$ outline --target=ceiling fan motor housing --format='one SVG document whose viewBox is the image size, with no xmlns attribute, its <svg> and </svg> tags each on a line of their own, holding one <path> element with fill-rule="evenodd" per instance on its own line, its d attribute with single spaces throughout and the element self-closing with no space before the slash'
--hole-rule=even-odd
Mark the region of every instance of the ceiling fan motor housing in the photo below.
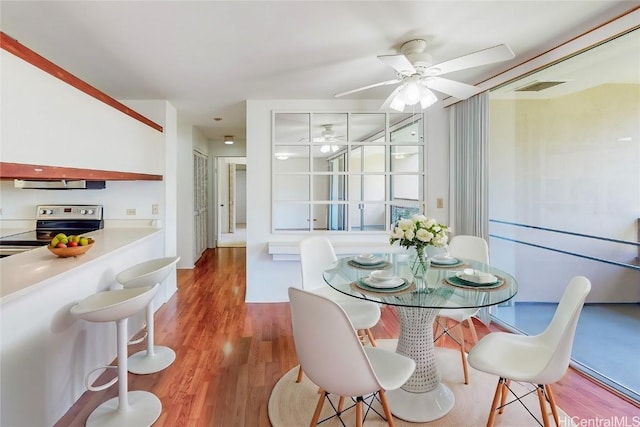
<svg viewBox="0 0 640 427">
<path fill-rule="evenodd" d="M 400 49 L 401 53 L 406 56 L 413 65 L 418 73 L 421 74 L 433 63 L 431 55 L 425 52 L 428 43 L 422 39 L 415 39 L 404 43 Z"/>
</svg>

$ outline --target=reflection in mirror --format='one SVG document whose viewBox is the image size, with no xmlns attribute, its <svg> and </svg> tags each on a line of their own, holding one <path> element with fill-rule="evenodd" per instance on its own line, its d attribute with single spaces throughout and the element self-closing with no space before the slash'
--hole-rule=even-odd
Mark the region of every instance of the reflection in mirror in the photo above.
<svg viewBox="0 0 640 427">
<path fill-rule="evenodd" d="M 274 203 L 273 220 L 273 228 L 277 231 L 306 231 L 310 229 L 309 220 L 309 206 L 306 204 L 278 203 Z"/>
<path fill-rule="evenodd" d="M 313 115 L 312 134 L 313 142 L 322 143 L 329 145 L 347 141 L 347 113 L 316 113 Z"/>
<path fill-rule="evenodd" d="M 329 162 L 332 157 L 339 156 L 346 151 L 346 145 L 340 145 L 336 143 L 331 144 L 315 145 L 312 146 L 312 151 L 314 160 L 314 164 L 321 162 Z M 327 170 L 327 167 L 324 166 L 319 169 L 313 169 L 316 170 Z"/>
<path fill-rule="evenodd" d="M 310 134 L 310 113 L 274 113 L 274 141 L 278 143 L 288 143 L 309 142 Z"/>
<path fill-rule="evenodd" d="M 423 209 L 424 185 L 423 113 L 387 113 L 373 112 L 343 113 L 312 112 L 306 113 L 273 112 L 272 202 L 274 203 L 272 227 L 273 231 L 288 230 L 385 231 L 389 226 L 389 214 L 400 209 Z"/>
<path fill-rule="evenodd" d="M 420 113 L 416 114 L 410 113 L 403 113 L 395 114 L 389 114 L 390 128 L 390 141 L 395 142 L 406 142 L 423 143 L 423 128 L 422 121 L 423 115 Z"/>
<path fill-rule="evenodd" d="M 411 218 L 413 214 L 418 214 L 422 212 L 421 206 L 416 203 L 412 203 L 411 201 L 399 199 L 395 199 L 393 203 L 390 207 L 390 224 L 392 228 L 400 219 L 405 218 Z"/>
<path fill-rule="evenodd" d="M 313 230 L 346 230 L 347 224 L 346 217 L 347 205 L 335 203 L 331 203 L 329 204 L 314 204 L 312 208 L 314 213 Z"/>
<path fill-rule="evenodd" d="M 297 175 L 295 178 L 288 174 L 284 175 L 280 175 L 276 174 L 274 177 L 273 190 L 273 199 L 276 201 L 310 201 L 310 190 L 309 181 L 310 177 L 307 175 Z"/>
<path fill-rule="evenodd" d="M 385 187 L 385 175 L 362 175 L 360 176 L 351 176 L 349 182 L 350 182 L 349 193 L 349 200 L 354 201 L 384 201 L 386 196 Z"/>
<path fill-rule="evenodd" d="M 384 113 L 354 113 L 350 115 L 349 126 L 349 139 L 353 142 L 371 142 L 384 141 L 385 133 L 385 123 L 386 117 Z"/>
<path fill-rule="evenodd" d="M 391 172 L 410 172 L 417 173 L 423 171 L 423 163 L 422 146 L 416 146 L 405 145 L 401 146 L 391 146 Z"/>
<path fill-rule="evenodd" d="M 353 147 L 351 151 L 351 155 L 350 172 L 385 172 L 385 146 L 367 146 L 363 145 L 359 146 Z"/>
<path fill-rule="evenodd" d="M 275 172 L 309 172 L 309 146 L 278 146 L 274 154 L 274 158 L 273 167 Z"/>
<path fill-rule="evenodd" d="M 382 231 L 386 229 L 385 222 L 385 204 L 372 204 L 362 203 L 357 205 L 351 205 L 350 209 L 351 231 Z"/>
<path fill-rule="evenodd" d="M 421 192 L 421 179 L 422 175 L 391 175 L 391 198 L 394 202 L 398 199 L 403 200 L 419 201 Z"/>
</svg>

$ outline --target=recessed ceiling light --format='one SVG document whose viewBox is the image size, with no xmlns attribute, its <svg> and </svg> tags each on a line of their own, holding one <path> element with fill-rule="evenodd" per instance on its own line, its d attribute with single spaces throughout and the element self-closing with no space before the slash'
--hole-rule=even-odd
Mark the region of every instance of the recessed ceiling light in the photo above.
<svg viewBox="0 0 640 427">
<path fill-rule="evenodd" d="M 286 154 L 276 154 L 276 159 L 281 160 L 286 160 L 288 159 L 288 155 Z"/>
<path fill-rule="evenodd" d="M 224 139 L 224 143 L 228 145 L 234 144 L 233 136 L 225 136 Z"/>
</svg>

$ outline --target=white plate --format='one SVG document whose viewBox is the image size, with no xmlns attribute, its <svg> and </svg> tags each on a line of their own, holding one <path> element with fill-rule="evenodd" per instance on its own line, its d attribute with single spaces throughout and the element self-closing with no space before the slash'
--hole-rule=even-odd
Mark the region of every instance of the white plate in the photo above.
<svg viewBox="0 0 640 427">
<path fill-rule="evenodd" d="M 370 277 L 366 277 L 361 280 L 367 285 L 374 288 L 395 288 L 400 286 L 405 283 L 404 279 L 397 277 L 392 280 L 388 280 L 383 282 L 381 282 L 374 280 Z"/>
<path fill-rule="evenodd" d="M 391 272 L 390 270 L 373 270 L 369 275 L 372 281 L 380 283 L 385 283 L 389 281 L 396 281 L 399 277 Z"/>
<path fill-rule="evenodd" d="M 457 264 L 460 262 L 457 258 L 451 257 L 440 256 L 436 256 L 431 259 L 432 263 L 436 264 L 445 265 L 450 265 Z"/>
<path fill-rule="evenodd" d="M 470 275 L 469 271 L 456 272 L 456 276 L 460 279 L 469 282 L 479 284 L 485 284 L 495 283 L 499 280 L 497 277 L 488 273 L 481 272 L 477 271 L 473 271 Z"/>
<path fill-rule="evenodd" d="M 354 258 L 354 261 L 362 265 L 374 265 L 383 262 L 383 259 L 380 258 L 372 255 L 368 255 L 364 256 L 361 255 Z"/>
</svg>

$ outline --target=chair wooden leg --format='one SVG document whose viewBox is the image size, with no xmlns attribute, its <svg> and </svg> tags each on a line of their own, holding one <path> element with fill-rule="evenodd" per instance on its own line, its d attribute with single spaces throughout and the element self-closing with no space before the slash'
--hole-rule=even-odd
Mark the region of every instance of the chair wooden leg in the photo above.
<svg viewBox="0 0 640 427">
<path fill-rule="evenodd" d="M 504 378 L 500 378 L 497 384 L 496 390 L 494 396 L 489 416 L 487 423 L 487 427 L 493 427 L 494 422 L 496 414 L 496 409 L 498 405 L 498 402 L 500 399 L 503 388 L 503 384 Z"/>
<path fill-rule="evenodd" d="M 343 411 L 344 407 L 345 398 L 344 396 L 340 396 L 338 404 L 338 412 L 341 413 Z"/>
<path fill-rule="evenodd" d="M 453 327 L 453 330 L 457 336 L 456 338 L 460 344 L 460 354 L 463 367 L 464 375 L 464 383 L 467 384 L 469 383 L 468 378 L 468 369 L 465 350 L 465 344 L 462 326 L 459 322 L 457 325 Z"/>
<path fill-rule="evenodd" d="M 314 427 L 317 426 L 321 412 L 323 408 L 324 402 L 325 399 L 327 394 L 322 390 L 320 394 L 313 417 L 310 423 L 310 427 Z"/>
<path fill-rule="evenodd" d="M 477 333 L 475 328 L 474 323 L 472 318 L 468 318 L 467 320 L 472 337 L 473 342 L 474 346 L 478 341 L 478 338 Z"/>
<path fill-rule="evenodd" d="M 437 315 L 434 321 L 433 329 L 434 343 L 437 343 L 442 336 L 439 334 L 441 334 L 440 329 L 443 329 L 440 323 L 440 317 L 438 316 Z"/>
<path fill-rule="evenodd" d="M 356 406 L 356 426 L 358 427 L 362 427 L 363 425 L 363 402 L 362 397 L 358 397 L 357 399 Z"/>
<path fill-rule="evenodd" d="M 512 380 L 508 379 L 503 382 L 502 393 L 502 395 L 500 404 L 500 408 L 498 412 L 500 414 L 502 414 L 504 410 L 504 406 L 506 402 L 506 400 L 508 396 L 509 390 L 509 386 Z"/>
<path fill-rule="evenodd" d="M 365 331 L 369 340 L 370 344 L 374 347 L 376 347 L 376 342 L 374 337 L 370 329 L 366 329 Z"/>
<path fill-rule="evenodd" d="M 303 370 L 301 366 L 299 366 L 299 368 L 297 376 L 296 383 L 300 383 L 302 380 L 303 374 Z"/>
<path fill-rule="evenodd" d="M 550 404 L 556 427 L 560 427 L 558 414 L 554 396 L 553 395 L 551 388 L 551 386 L 547 384 L 544 387 L 549 400 L 549 404 Z"/>
<path fill-rule="evenodd" d="M 366 345 L 367 337 L 366 339 L 367 335 L 366 330 L 357 330 L 357 334 L 360 341 L 362 345 Z"/>
<path fill-rule="evenodd" d="M 379 389 L 379 395 L 385 415 L 389 427 L 395 427 L 395 423 L 389 407 L 385 392 L 381 389 L 380 391 Z"/>
<path fill-rule="evenodd" d="M 546 407 L 544 395 L 542 390 L 542 386 L 538 386 L 537 389 L 537 395 L 538 395 L 541 412 L 541 415 L 544 427 L 549 427 L 549 423 L 548 420 Z"/>
</svg>

